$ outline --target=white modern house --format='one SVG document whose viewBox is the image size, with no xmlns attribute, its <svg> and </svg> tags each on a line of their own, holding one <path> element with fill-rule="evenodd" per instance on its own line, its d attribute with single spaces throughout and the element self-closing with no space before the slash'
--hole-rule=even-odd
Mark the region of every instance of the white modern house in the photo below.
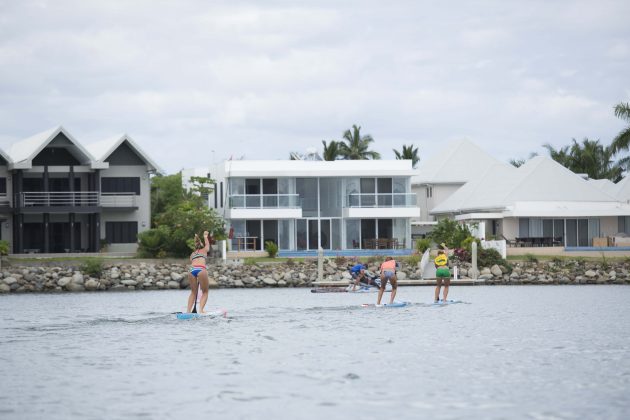
<svg viewBox="0 0 630 420">
<path fill-rule="evenodd" d="M 430 211 L 434 217 L 452 217 L 458 220 L 480 223 L 487 236 L 501 237 L 524 246 L 593 246 L 595 238 L 613 236 L 620 230 L 620 221 L 630 215 L 630 204 L 621 201 L 615 196 L 603 191 L 611 186 L 607 183 L 592 183 L 547 157 L 536 156 L 517 169 L 499 165 L 488 166 L 480 170 L 478 175 L 472 179 Z"/>
<path fill-rule="evenodd" d="M 469 181 L 475 178 L 489 167 L 497 166 L 507 171 L 516 170 L 512 165 L 499 161 L 485 152 L 473 143 L 467 140 L 461 140 L 447 144 L 441 148 L 442 151 L 425 162 L 421 162 L 417 172 L 411 179 L 412 190 L 417 196 L 417 201 L 421 211 L 421 217 L 412 221 L 413 228 L 412 232 L 417 235 L 429 232 L 436 223 L 436 216 L 431 213 L 433 209 L 451 196 Z"/>
<path fill-rule="evenodd" d="M 285 160 L 269 161 L 229 160 L 208 171 L 216 182 L 214 193 L 210 194 L 209 205 L 223 215 L 230 233 L 232 250 L 263 250 L 266 241 L 274 241 L 281 251 L 316 251 L 320 246 L 325 250 L 400 249 L 411 248 L 411 219 L 421 216 L 415 195 L 411 190 L 411 177 L 415 174 L 410 161 L 355 160 L 331 161 Z"/>
<path fill-rule="evenodd" d="M 0 152 L 0 237 L 10 241 L 12 253 L 40 253 L 97 252 L 101 250 L 103 241 L 107 243 L 109 252 L 134 252 L 137 247 L 137 234 L 150 227 L 150 174 L 159 170 L 158 166 L 147 156 L 129 136 L 123 135 L 83 147 L 64 127 L 59 126 L 11 144 Z"/>
</svg>

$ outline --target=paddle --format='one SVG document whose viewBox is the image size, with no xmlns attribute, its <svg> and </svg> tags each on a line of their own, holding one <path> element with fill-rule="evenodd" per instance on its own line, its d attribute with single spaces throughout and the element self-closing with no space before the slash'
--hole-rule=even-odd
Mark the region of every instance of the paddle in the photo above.
<svg viewBox="0 0 630 420">
<path fill-rule="evenodd" d="M 195 286 L 195 293 L 194 304 L 193 309 L 191 313 L 197 313 L 196 306 L 198 290 L 198 283 L 196 288 Z"/>
</svg>

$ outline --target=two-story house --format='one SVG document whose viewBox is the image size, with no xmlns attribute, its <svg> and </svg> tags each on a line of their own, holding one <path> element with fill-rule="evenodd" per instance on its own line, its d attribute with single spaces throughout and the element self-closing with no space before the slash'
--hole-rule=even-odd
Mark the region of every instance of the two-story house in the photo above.
<svg viewBox="0 0 630 420">
<path fill-rule="evenodd" d="M 316 251 L 320 246 L 326 250 L 411 248 L 411 219 L 420 217 L 415 194 L 411 192 L 411 176 L 415 174 L 410 161 L 400 160 L 393 161 L 367 160 L 318 161 L 293 160 L 289 161 L 263 161 L 229 160 L 208 171 L 216 183 L 214 193 L 209 196 L 209 205 L 222 215 L 231 231 L 233 250 L 264 250 L 265 241 L 272 241 L 278 244 L 280 250 L 295 251 Z"/>
<path fill-rule="evenodd" d="M 12 253 L 38 253 L 99 252 L 106 243 L 110 252 L 135 252 L 137 245 L 137 233 L 150 227 L 150 175 L 160 168 L 145 154 L 129 136 L 125 135 L 84 147 L 65 129 L 60 126 L 12 144 L 0 153 L 0 204 L 1 238 L 10 240 Z"/>
</svg>

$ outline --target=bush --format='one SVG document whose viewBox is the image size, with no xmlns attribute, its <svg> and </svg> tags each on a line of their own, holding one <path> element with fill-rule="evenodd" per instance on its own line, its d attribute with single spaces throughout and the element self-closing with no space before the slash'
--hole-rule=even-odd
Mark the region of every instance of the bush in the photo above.
<svg viewBox="0 0 630 420">
<path fill-rule="evenodd" d="M 465 249 L 463 248 L 456 248 L 453 252 L 453 258 L 456 260 L 460 262 L 471 262 L 471 253 Z"/>
<path fill-rule="evenodd" d="M 420 239 L 416 240 L 415 244 L 415 248 L 416 250 L 419 254 L 423 254 L 425 251 L 431 247 L 431 240 L 427 238 L 422 238 L 424 239 Z"/>
<path fill-rule="evenodd" d="M 98 258 L 90 258 L 85 260 L 84 264 L 81 267 L 81 271 L 86 274 L 92 277 L 99 278 L 101 277 L 103 270 L 103 260 Z"/>
<path fill-rule="evenodd" d="M 346 258 L 343 256 L 336 256 L 334 260 L 335 263 L 338 267 L 343 266 L 347 264 L 347 258 Z"/>
<path fill-rule="evenodd" d="M 296 264 L 292 258 L 288 258 L 286 262 L 286 265 L 290 267 L 292 267 Z"/>
<path fill-rule="evenodd" d="M 412 255 L 406 258 L 406 263 L 411 267 L 412 267 L 416 268 L 420 262 L 421 256 L 417 254 L 416 255 Z"/>
<path fill-rule="evenodd" d="M 477 243 L 477 250 L 481 249 L 481 242 L 479 239 L 472 236 L 469 236 L 462 241 L 461 247 L 470 253 L 472 252 L 472 243 L 475 242 Z"/>
<path fill-rule="evenodd" d="M 539 260 L 538 259 L 535 255 L 528 253 L 524 255 L 526 261 L 530 263 L 538 263 Z"/>
<path fill-rule="evenodd" d="M 457 248 L 461 248 L 464 240 L 469 237 L 472 236 L 470 231 L 465 224 L 461 224 L 454 220 L 448 219 L 441 219 L 429 235 L 429 238 L 438 244 L 445 243 L 447 247 L 452 249 Z"/>
<path fill-rule="evenodd" d="M 9 242 L 6 240 L 0 240 L 0 255 L 4 256 L 8 255 L 10 248 Z"/>
<path fill-rule="evenodd" d="M 265 250 L 268 254 L 270 258 L 275 258 L 278 252 L 278 246 L 275 242 L 271 241 L 266 241 L 265 244 Z"/>
<path fill-rule="evenodd" d="M 490 267 L 494 265 L 504 265 L 506 262 L 502 258 L 498 251 L 494 249 L 480 249 L 478 253 L 478 267 Z"/>
<path fill-rule="evenodd" d="M 138 256 L 143 257 L 158 257 L 159 254 L 165 255 L 166 238 L 170 235 L 170 229 L 165 226 L 159 227 L 161 228 L 147 230 L 138 234 L 138 240 L 139 244 L 138 251 Z"/>
</svg>

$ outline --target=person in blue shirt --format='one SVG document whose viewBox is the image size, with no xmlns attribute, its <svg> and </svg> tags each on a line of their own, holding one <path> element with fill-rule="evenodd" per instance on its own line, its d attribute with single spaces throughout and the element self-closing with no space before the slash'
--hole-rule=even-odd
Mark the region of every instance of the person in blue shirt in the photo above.
<svg viewBox="0 0 630 420">
<path fill-rule="evenodd" d="M 358 284 L 359 284 L 362 279 L 366 281 L 367 277 L 365 271 L 367 267 L 360 263 L 355 265 L 349 270 L 353 280 L 354 280 L 354 284 L 352 290 L 353 291 L 355 291 Z"/>
</svg>

